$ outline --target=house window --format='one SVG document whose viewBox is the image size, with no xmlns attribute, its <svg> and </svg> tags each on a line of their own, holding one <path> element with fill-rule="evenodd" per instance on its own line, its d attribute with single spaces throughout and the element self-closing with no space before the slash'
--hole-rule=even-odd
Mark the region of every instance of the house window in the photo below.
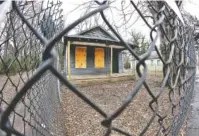
<svg viewBox="0 0 199 136">
<path fill-rule="evenodd" d="M 87 52 L 86 47 L 76 47 L 75 52 L 75 68 L 86 68 L 86 54 Z"/>
<path fill-rule="evenodd" d="M 95 48 L 95 68 L 104 68 L 104 49 L 102 48 Z"/>
</svg>

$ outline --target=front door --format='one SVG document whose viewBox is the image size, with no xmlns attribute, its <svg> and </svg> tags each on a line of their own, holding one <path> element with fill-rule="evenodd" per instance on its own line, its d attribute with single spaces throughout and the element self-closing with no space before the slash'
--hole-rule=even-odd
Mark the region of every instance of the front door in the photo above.
<svg viewBox="0 0 199 136">
<path fill-rule="evenodd" d="M 118 55 L 119 51 L 117 49 L 113 49 L 113 57 L 112 61 L 113 59 L 112 65 L 112 69 L 113 73 L 118 73 L 119 72 L 118 61 Z"/>
</svg>

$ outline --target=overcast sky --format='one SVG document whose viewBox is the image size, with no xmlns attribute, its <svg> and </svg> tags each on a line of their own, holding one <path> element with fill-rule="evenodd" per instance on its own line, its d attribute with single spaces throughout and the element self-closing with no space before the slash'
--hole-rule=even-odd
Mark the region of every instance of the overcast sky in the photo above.
<svg viewBox="0 0 199 136">
<path fill-rule="evenodd" d="M 199 0 L 185 0 L 184 3 L 184 8 L 191 14 L 195 16 L 199 19 Z"/>
<path fill-rule="evenodd" d="M 78 10 L 71 12 L 73 13 L 69 12 L 72 11 L 76 6 L 81 5 L 81 4 L 90 1 L 88 0 L 63 0 L 63 4 L 64 16 L 66 20 L 65 24 L 66 26 L 72 22 L 80 17 L 81 14 L 82 16 L 82 10 Z M 183 0 L 184 4 L 184 9 L 191 14 L 195 16 L 199 19 L 199 0 Z M 148 34 L 149 33 L 149 29 L 145 26 L 144 22 L 140 19 L 131 27 L 131 30 L 134 30 L 138 32 L 140 31 L 141 32 L 144 34 Z M 110 19 L 113 20 L 114 20 L 115 23 L 122 21 L 118 16 L 119 13 L 113 10 L 113 12 L 114 16 Z M 124 38 L 125 37 L 127 40 L 129 37 L 127 31 L 125 29 L 121 29 L 124 30 L 121 32 Z M 122 0 L 118 0 L 112 5 L 119 8 L 120 5 Z M 111 16 L 109 12 L 107 11 L 106 10 L 105 14 L 110 17 Z M 76 32 L 72 31 L 71 34 L 75 33 Z M 137 19 L 136 18 L 136 14 L 133 18 Z M 97 0 L 100 1 L 104 1 L 102 0 Z M 131 20 L 134 21 L 133 19 Z M 131 8 L 133 8 L 132 6 Z"/>
</svg>

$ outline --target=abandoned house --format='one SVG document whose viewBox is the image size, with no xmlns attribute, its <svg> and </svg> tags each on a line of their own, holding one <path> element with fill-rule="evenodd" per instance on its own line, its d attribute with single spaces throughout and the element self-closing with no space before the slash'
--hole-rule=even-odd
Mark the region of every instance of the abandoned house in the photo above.
<svg viewBox="0 0 199 136">
<path fill-rule="evenodd" d="M 123 63 L 122 52 L 125 48 L 124 47 L 118 39 L 117 39 L 100 26 L 97 26 L 90 29 L 81 32 L 81 33 L 73 35 L 67 35 L 64 37 L 65 53 L 64 51 L 65 58 L 64 63 L 65 71 L 66 75 L 70 78 L 72 74 L 73 75 L 111 75 L 114 73 L 123 73 L 123 69 L 124 67 Z"/>
</svg>

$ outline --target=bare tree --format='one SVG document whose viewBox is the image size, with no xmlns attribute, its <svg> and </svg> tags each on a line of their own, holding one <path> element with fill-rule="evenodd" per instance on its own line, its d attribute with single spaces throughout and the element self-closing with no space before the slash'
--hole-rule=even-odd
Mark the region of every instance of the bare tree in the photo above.
<svg viewBox="0 0 199 136">
<path fill-rule="evenodd" d="M 132 38 L 131 41 L 132 45 L 136 47 L 135 50 L 135 52 L 139 55 L 140 55 L 144 54 L 147 50 L 149 45 L 148 41 L 144 35 L 142 33 L 133 31 L 131 34 Z"/>
<path fill-rule="evenodd" d="M 107 16 L 108 21 L 110 22 L 117 32 L 121 34 L 124 38 L 126 38 L 127 34 L 129 38 L 131 34 L 130 34 L 133 27 L 135 23 L 136 23 L 140 20 L 140 16 L 139 15 L 136 11 L 134 7 L 131 5 L 130 1 L 123 0 L 119 1 L 115 0 L 109 0 L 108 3 L 109 4 L 109 8 L 108 9 L 104 11 L 106 16 Z M 104 22 L 101 17 L 100 14 L 96 14 L 96 15 L 90 18 L 79 24 L 76 28 L 76 32 L 80 32 L 81 31 L 97 25 L 100 25 L 107 30 L 109 30 L 109 29 Z M 95 1 L 87 1 L 87 2 L 77 5 L 74 9 L 67 13 L 66 17 L 67 16 L 71 14 L 78 11 L 79 14 L 80 12 L 80 16 L 84 16 L 87 13 L 91 11 L 95 8 L 99 6 Z M 146 17 L 150 19 L 149 14 L 149 13 L 146 3 L 145 5 L 142 1 L 138 1 L 137 3 L 136 1 L 136 6 L 143 12 Z M 67 17 L 66 18 L 66 23 L 67 21 Z"/>
<path fill-rule="evenodd" d="M 146 53 L 147 49 L 148 51 L 149 43 L 145 36 L 140 32 L 132 31 L 131 34 L 131 38 L 130 40 L 131 46 L 134 46 L 132 47 L 136 49 L 134 49 L 136 54 L 138 55 L 142 55 L 142 54 Z M 130 64 L 134 59 L 131 53 L 127 50 L 125 50 L 124 52 L 123 50 L 124 64 L 125 68 L 130 68 Z"/>
</svg>

